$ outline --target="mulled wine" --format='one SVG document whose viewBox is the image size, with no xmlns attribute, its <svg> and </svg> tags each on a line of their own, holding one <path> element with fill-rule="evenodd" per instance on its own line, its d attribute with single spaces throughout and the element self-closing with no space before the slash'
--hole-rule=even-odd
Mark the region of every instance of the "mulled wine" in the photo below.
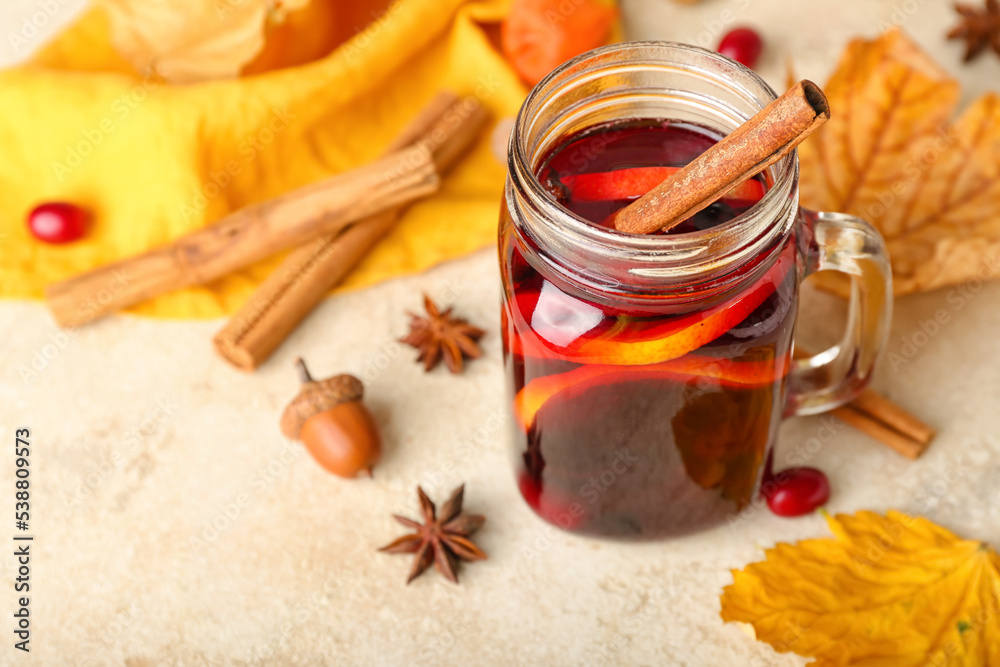
<svg viewBox="0 0 1000 667">
<path fill-rule="evenodd" d="M 688 45 L 663 42 L 625 42 L 595 50 L 561 65 L 531 91 L 518 114 L 509 144 L 507 185 L 501 208 L 499 258 L 503 288 L 502 329 L 517 478 L 522 495 L 535 512 L 553 524 L 583 534 L 641 540 L 681 535 L 728 521 L 755 498 L 782 417 L 822 413 L 853 399 L 867 384 L 886 341 L 891 320 L 892 280 L 885 246 L 877 231 L 865 221 L 844 213 L 807 211 L 798 206 L 798 163 L 793 152 L 727 192 L 717 202 L 665 233 L 640 235 L 617 232 L 612 216 L 773 102 L 777 94 L 753 72 L 716 53 Z M 812 272 L 837 270 L 853 281 L 846 328 L 837 347 L 793 362 L 790 354 L 800 281 Z"/>
<path fill-rule="evenodd" d="M 549 268 L 545 249 L 513 230 L 508 211 L 501 218 L 501 268 L 504 279 L 503 330 L 506 368 L 513 407 L 519 486 L 524 499 L 543 518 L 567 530 L 594 535 L 649 539 L 683 534 L 721 522 L 748 504 L 755 493 L 767 452 L 783 412 L 799 277 L 795 236 L 788 235 L 726 276 L 733 288 L 726 290 L 692 282 L 689 292 L 709 294 L 704 300 L 625 300 L 570 284 Z M 538 161 L 534 176 L 562 207 L 595 225 L 609 226 L 610 217 L 719 140 L 720 135 L 697 125 L 672 120 L 636 119 L 600 124 L 565 138 Z M 666 234 L 672 236 L 710 230 L 746 212 L 765 195 L 770 183 L 762 175 L 739 186 Z"/>
</svg>

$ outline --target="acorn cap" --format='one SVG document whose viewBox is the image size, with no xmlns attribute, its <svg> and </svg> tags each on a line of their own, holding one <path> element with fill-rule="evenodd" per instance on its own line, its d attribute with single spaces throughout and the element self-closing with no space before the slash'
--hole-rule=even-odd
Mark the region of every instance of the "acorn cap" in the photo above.
<svg viewBox="0 0 1000 667">
<path fill-rule="evenodd" d="M 363 398 L 363 383 L 357 378 L 348 374 L 339 375 L 318 381 L 312 379 L 303 361 L 300 358 L 297 362 L 303 383 L 299 393 L 286 407 L 281 418 L 281 430 L 286 437 L 298 440 L 304 423 L 314 415 L 331 409 L 343 403 L 359 401 Z"/>
</svg>

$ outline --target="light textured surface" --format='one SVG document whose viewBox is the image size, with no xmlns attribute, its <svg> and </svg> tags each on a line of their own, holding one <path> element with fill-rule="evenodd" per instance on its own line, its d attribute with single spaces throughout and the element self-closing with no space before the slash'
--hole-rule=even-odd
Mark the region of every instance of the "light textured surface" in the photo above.
<svg viewBox="0 0 1000 667">
<path fill-rule="evenodd" d="M 328 300 L 265 368 L 251 377 L 236 373 L 213 356 L 209 340 L 220 322 L 167 322 L 115 317 L 62 339 L 42 306 L 30 303 L 0 303 L 0 426 L 6 454 L 0 458 L 0 508 L 12 510 L 13 429 L 31 427 L 33 499 L 32 654 L 15 656 L 11 638 L 13 549 L 2 549 L 0 664 L 81 665 L 492 664 L 800 665 L 806 661 L 781 655 L 720 620 L 718 594 L 734 569 L 761 557 L 761 545 L 827 534 L 820 517 L 784 521 L 761 509 L 735 530 L 727 527 L 682 540 L 638 546 L 584 540 L 562 534 L 534 517 L 519 498 L 509 469 L 497 311 L 499 292 L 495 255 L 487 250 L 429 273 Z M 1000 441 L 996 408 L 1000 387 L 996 334 L 1000 329 L 1000 283 L 901 299 L 879 387 L 942 431 L 925 458 L 911 463 L 851 430 L 820 418 L 792 420 L 782 428 L 779 463 L 806 461 L 827 471 L 834 487 L 831 511 L 892 508 L 929 517 L 963 536 L 1000 544 Z M 632 36 L 693 40 L 725 11 L 762 28 L 771 49 L 761 68 L 778 85 L 784 53 L 794 53 L 800 74 L 824 80 L 845 40 L 855 31 L 873 35 L 896 7 L 916 7 L 905 27 L 967 85 L 967 97 L 1000 79 L 1000 62 L 987 58 L 965 71 L 958 66 L 959 47 L 940 40 L 950 12 L 943 4 L 855 0 L 789 3 L 710 0 L 690 9 L 661 0 L 627 2 Z M 291 360 L 302 353 L 318 375 L 352 371 L 367 381 L 367 400 L 383 426 L 387 451 L 374 481 L 345 482 L 321 472 L 297 444 L 285 442 L 278 431 L 278 412 L 297 387 Z M 468 511 L 489 515 L 477 540 L 491 559 L 463 570 L 458 588 L 429 573 L 406 588 L 407 559 L 373 551 L 402 532 L 388 514 L 414 512 L 417 482 L 439 499 L 464 480 Z M 492 332 L 484 341 L 486 356 L 457 379 L 440 370 L 425 376 L 413 360 L 414 352 L 393 341 L 406 330 L 405 310 L 418 308 L 423 290 Z M 0 58 L 10 62 L 8 32 L 45 2 L 6 0 L 0 8 Z M 829 297 L 812 297 L 804 314 L 804 329 L 828 329 L 837 303 Z M 927 323 L 940 308 L 949 320 L 935 329 Z M 8 541 L 13 531 L 8 519 L 0 522 L 0 539 Z M 69 20 L 68 5 L 56 19 Z"/>
</svg>

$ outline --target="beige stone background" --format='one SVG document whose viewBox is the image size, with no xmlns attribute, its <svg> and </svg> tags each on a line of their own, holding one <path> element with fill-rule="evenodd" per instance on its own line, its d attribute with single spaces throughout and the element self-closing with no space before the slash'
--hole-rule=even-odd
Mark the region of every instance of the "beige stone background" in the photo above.
<svg viewBox="0 0 1000 667">
<path fill-rule="evenodd" d="M 13 548 L 0 547 L 0 665 L 376 665 L 617 664 L 696 666 L 801 665 L 806 661 L 776 652 L 719 619 L 719 593 L 734 569 L 761 558 L 763 546 L 827 533 L 819 515 L 790 521 L 759 510 L 740 529 L 723 528 L 682 540 L 637 546 L 592 541 L 561 534 L 535 518 L 517 495 L 506 452 L 498 319 L 498 274 L 492 249 L 426 273 L 327 301 L 266 367 L 252 377 L 237 373 L 214 357 L 208 341 L 220 322 L 163 322 L 116 316 L 63 340 L 40 304 L 0 302 L 0 467 L 2 516 L 13 510 L 13 430 L 32 429 L 32 653 L 26 656 L 12 649 Z M 884 364 L 877 385 L 941 430 L 927 456 L 912 463 L 845 427 L 819 444 L 822 418 L 794 419 L 782 428 L 778 461 L 803 454 L 832 478 L 832 512 L 895 508 L 925 515 L 967 536 L 1000 543 L 1000 440 L 998 435 L 1000 283 L 909 297 L 897 303 L 889 352 L 915 342 L 914 356 L 895 370 Z M 625 0 L 626 22 L 630 36 L 714 43 L 727 25 L 750 24 L 760 29 L 769 45 L 760 70 L 779 86 L 786 54 L 793 55 L 800 73 L 823 81 L 851 34 L 875 35 L 887 22 L 900 22 L 975 94 L 1000 83 L 1000 61 L 988 56 L 966 69 L 959 64 L 961 49 L 941 37 L 953 20 L 949 4 L 935 0 L 839 0 L 831 1 L 711 0 L 690 8 L 665 0 Z M 387 450 L 375 480 L 348 482 L 330 477 L 278 433 L 278 412 L 296 388 L 291 360 L 302 353 L 317 373 L 352 372 L 366 379 L 369 401 L 384 430 Z M 464 480 L 468 510 L 490 516 L 477 539 L 491 559 L 463 570 L 457 587 L 431 573 L 404 587 L 407 559 L 373 551 L 400 533 L 389 514 L 413 512 L 415 484 L 421 483 L 438 499 Z M 417 308 L 425 290 L 490 329 L 483 358 L 458 379 L 439 371 L 425 375 L 394 339 L 405 331 L 404 310 Z M 45 0 L 4 0 L 0 5 L 0 65 L 18 60 L 7 38 L 46 6 Z M 813 296 L 805 308 L 805 330 L 828 324 L 837 304 Z M 70 21 L 80 1 L 50 0 L 58 8 L 32 45 Z M 950 320 L 931 335 L 920 334 L 920 324 L 942 308 Z M 0 539 L 10 544 L 13 520 L 0 520 Z M 45 365 L 27 382 L 18 369 Z"/>
</svg>

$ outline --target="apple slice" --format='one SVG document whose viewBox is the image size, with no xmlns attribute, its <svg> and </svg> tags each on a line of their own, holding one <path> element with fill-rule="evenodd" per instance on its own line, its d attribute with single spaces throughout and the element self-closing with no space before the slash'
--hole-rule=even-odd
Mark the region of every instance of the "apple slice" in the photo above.
<svg viewBox="0 0 1000 667">
<path fill-rule="evenodd" d="M 514 400 L 514 412 L 516 421 L 525 431 L 529 430 L 539 410 L 549 401 L 559 394 L 572 388 L 584 389 L 607 383 L 627 382 L 653 378 L 670 379 L 684 381 L 701 377 L 714 379 L 724 386 L 748 389 L 770 385 L 782 379 L 789 372 L 790 358 L 755 361 L 735 361 L 699 355 L 688 355 L 681 358 L 657 364 L 638 367 L 625 367 L 614 365 L 587 365 L 559 374 L 537 378 L 531 381 L 518 392 Z"/>
<path fill-rule="evenodd" d="M 569 189 L 571 197 L 578 201 L 600 201 L 634 199 L 647 193 L 673 173 L 679 171 L 680 167 L 656 166 L 619 169 L 614 171 L 588 173 L 563 176 L 560 181 Z M 755 179 L 749 179 L 733 188 L 723 197 L 723 201 L 734 203 L 738 201 L 743 206 L 759 201 L 766 192 L 764 184 Z"/>
</svg>

